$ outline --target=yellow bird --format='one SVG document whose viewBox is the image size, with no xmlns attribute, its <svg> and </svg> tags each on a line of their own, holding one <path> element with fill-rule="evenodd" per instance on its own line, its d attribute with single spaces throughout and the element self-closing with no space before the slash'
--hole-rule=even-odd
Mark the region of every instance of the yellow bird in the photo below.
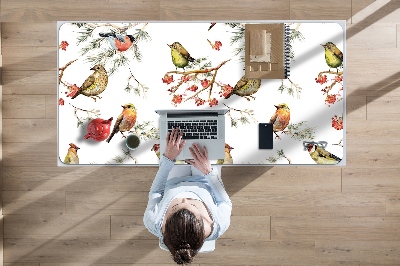
<svg viewBox="0 0 400 266">
<path fill-rule="evenodd" d="M 219 159 L 217 160 L 217 164 L 233 164 L 233 159 L 230 153 L 231 150 L 234 149 L 234 148 L 230 146 L 226 143 L 225 144 L 225 154 L 224 159 Z"/>
<path fill-rule="evenodd" d="M 331 153 L 320 146 L 319 145 L 310 143 L 307 147 L 307 149 L 309 153 L 311 158 L 318 164 L 336 164 L 340 162 L 341 158 Z"/>
<path fill-rule="evenodd" d="M 325 58 L 326 62 L 330 69 L 331 68 L 336 68 L 336 69 L 342 65 L 343 59 L 343 54 L 337 47 L 334 43 L 330 42 L 326 43 L 327 44 L 321 45 L 324 47 L 325 51 Z"/>
<path fill-rule="evenodd" d="M 68 150 L 67 154 L 64 160 L 64 164 L 79 164 L 79 158 L 77 154 L 77 150 L 79 149 L 81 149 L 74 144 L 72 143 L 69 144 L 70 148 Z"/>
<path fill-rule="evenodd" d="M 171 55 L 173 64 L 177 67 L 175 68 L 183 68 L 183 69 L 191 62 L 195 61 L 195 59 L 194 58 L 190 56 L 189 52 L 178 42 L 174 42 L 172 45 L 166 44 L 170 47 L 171 51 Z"/>
</svg>

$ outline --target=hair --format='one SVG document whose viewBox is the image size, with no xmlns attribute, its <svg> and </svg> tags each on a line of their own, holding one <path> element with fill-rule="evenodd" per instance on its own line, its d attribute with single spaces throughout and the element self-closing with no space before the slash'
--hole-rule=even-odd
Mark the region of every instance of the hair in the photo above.
<svg viewBox="0 0 400 266">
<path fill-rule="evenodd" d="M 190 211 L 184 208 L 174 213 L 167 218 L 163 235 L 165 245 L 166 245 L 171 253 L 173 260 L 178 264 L 186 264 L 191 263 L 204 243 L 205 239 L 204 223 L 202 219 L 197 217 Z"/>
</svg>

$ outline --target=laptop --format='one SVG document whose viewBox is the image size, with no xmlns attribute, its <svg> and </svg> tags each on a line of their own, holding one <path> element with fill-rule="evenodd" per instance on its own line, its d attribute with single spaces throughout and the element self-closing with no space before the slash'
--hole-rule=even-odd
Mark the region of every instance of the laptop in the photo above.
<svg viewBox="0 0 400 266">
<path fill-rule="evenodd" d="M 175 160 L 193 159 L 189 149 L 193 143 L 197 143 L 201 147 L 206 146 L 209 160 L 223 159 L 225 152 L 225 115 L 228 109 L 202 110 L 188 110 L 167 109 L 163 110 L 155 110 L 160 116 L 160 151 L 161 155 L 165 152 L 167 135 L 173 128 L 177 127 L 185 132 L 182 139 L 186 140 L 186 144 L 182 151 Z"/>
</svg>

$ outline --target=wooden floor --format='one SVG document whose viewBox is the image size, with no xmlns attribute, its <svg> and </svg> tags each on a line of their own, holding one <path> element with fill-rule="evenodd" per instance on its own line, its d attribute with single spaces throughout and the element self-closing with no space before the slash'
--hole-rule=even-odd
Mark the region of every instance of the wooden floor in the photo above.
<svg viewBox="0 0 400 266">
<path fill-rule="evenodd" d="M 147 200 L 147 194 L 157 167 L 57 167 L 57 125 L 56 20 L 158 20 L 343 19 L 347 21 L 347 108 L 347 166 L 342 168 L 334 167 L 225 167 L 222 172 L 224 182 L 233 203 L 231 226 L 224 236 L 217 241 L 217 249 L 212 253 L 199 255 L 194 265 L 400 265 L 400 13 L 398 0 L 324 0 L 320 1 L 300 0 L 185 1 L 171 0 L 63 0 L 1 0 L 1 45 L 3 58 L 2 77 L 2 210 L 4 227 L 3 254 L 4 265 L 30 266 L 77 265 L 112 265 L 117 266 L 142 264 L 163 265 L 173 262 L 167 253 L 158 248 L 158 240 L 145 229 L 142 219 Z"/>
</svg>

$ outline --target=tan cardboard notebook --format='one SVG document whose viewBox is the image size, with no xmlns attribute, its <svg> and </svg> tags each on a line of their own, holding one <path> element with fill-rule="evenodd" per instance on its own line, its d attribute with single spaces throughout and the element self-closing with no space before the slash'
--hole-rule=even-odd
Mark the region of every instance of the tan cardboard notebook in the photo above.
<svg viewBox="0 0 400 266">
<path fill-rule="evenodd" d="M 246 78 L 256 79 L 286 79 L 289 75 L 289 65 L 290 61 L 289 54 L 290 50 L 288 46 L 289 42 L 289 28 L 283 23 L 276 23 L 272 24 L 245 24 L 245 74 Z"/>
</svg>

